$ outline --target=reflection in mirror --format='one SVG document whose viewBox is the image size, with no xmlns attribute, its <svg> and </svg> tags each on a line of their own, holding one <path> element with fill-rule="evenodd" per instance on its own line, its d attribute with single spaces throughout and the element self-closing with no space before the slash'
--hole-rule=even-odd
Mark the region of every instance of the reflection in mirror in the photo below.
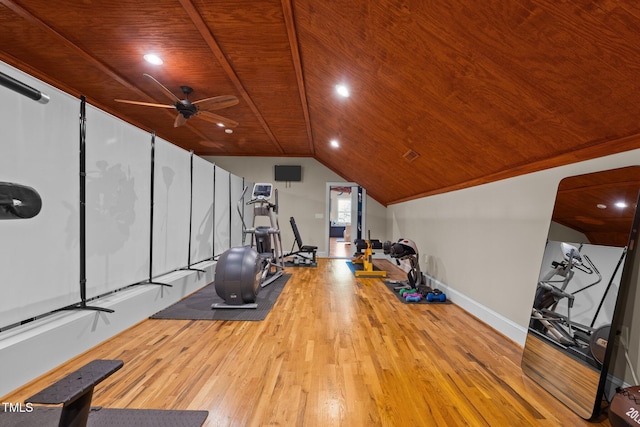
<svg viewBox="0 0 640 427">
<path fill-rule="evenodd" d="M 566 178 L 559 185 L 534 300 L 522 362 L 523 371 L 583 418 L 589 419 L 599 414 L 603 385 L 601 378 L 607 373 L 609 350 L 608 343 L 614 334 L 611 327 L 625 268 L 625 260 L 640 187 L 640 166 L 630 167 Z"/>
</svg>

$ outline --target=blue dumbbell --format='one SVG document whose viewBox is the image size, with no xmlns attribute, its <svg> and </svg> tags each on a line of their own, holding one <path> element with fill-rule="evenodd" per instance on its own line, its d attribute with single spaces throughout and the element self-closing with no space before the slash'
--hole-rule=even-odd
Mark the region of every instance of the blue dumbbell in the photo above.
<svg viewBox="0 0 640 427">
<path fill-rule="evenodd" d="M 445 302 L 446 300 L 446 294 L 445 294 L 440 291 L 434 290 L 434 291 L 427 294 L 427 301 L 430 302 L 434 302 L 436 301 L 441 302 Z"/>
</svg>

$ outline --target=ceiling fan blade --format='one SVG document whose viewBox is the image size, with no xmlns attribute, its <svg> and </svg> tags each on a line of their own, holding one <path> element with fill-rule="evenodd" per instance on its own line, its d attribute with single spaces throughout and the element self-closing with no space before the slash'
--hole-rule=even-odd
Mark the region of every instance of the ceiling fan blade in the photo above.
<svg viewBox="0 0 640 427">
<path fill-rule="evenodd" d="M 230 95 L 223 95 L 199 100 L 192 103 L 197 106 L 199 110 L 218 110 L 230 107 L 234 105 L 238 104 L 239 101 L 237 97 Z"/>
<path fill-rule="evenodd" d="M 160 82 L 150 75 L 145 73 L 143 76 L 151 80 L 160 87 L 167 96 L 174 102 L 178 102 L 181 100 L 163 85 Z"/>
<path fill-rule="evenodd" d="M 235 121 L 218 115 L 207 111 L 200 110 L 195 114 L 204 120 L 217 124 L 221 124 L 228 128 L 235 128 L 239 123 Z"/>
<path fill-rule="evenodd" d="M 174 127 L 179 127 L 185 124 L 187 120 L 182 114 L 178 114 L 175 119 L 174 123 Z"/>
<path fill-rule="evenodd" d="M 172 105 L 168 105 L 162 104 L 151 103 L 136 101 L 118 99 L 114 99 L 114 101 L 118 102 L 131 104 L 135 105 L 139 105 L 152 107 L 169 108 L 176 108 Z"/>
</svg>

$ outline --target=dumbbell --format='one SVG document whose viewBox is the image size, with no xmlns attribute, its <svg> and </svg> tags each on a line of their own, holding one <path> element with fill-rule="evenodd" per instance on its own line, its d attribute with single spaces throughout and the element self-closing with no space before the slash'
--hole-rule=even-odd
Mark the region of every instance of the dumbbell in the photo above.
<svg viewBox="0 0 640 427">
<path fill-rule="evenodd" d="M 408 294 L 411 294 L 416 293 L 416 289 L 403 289 L 399 292 L 400 296 L 404 297 Z"/>
<path fill-rule="evenodd" d="M 422 298 L 420 294 L 410 294 L 405 297 L 405 301 L 408 302 L 419 302 L 421 299 Z"/>
<path fill-rule="evenodd" d="M 427 301 L 430 302 L 434 302 L 436 301 L 441 302 L 445 302 L 446 300 L 446 294 L 437 289 L 436 289 L 427 294 Z"/>
</svg>

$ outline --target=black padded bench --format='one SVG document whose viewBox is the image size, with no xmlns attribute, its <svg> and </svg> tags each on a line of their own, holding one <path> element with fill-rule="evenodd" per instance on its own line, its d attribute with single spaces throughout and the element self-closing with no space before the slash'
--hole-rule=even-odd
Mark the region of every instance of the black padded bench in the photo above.
<svg viewBox="0 0 640 427">
<path fill-rule="evenodd" d="M 93 391 L 96 385 L 122 367 L 124 363 L 122 360 L 94 360 L 27 399 L 25 403 L 46 404 L 63 404 L 58 427 L 86 427 L 89 415 Z"/>
<path fill-rule="evenodd" d="M 304 245 L 296 223 L 294 217 L 290 217 L 290 222 L 294 236 L 294 243 L 290 252 L 284 255 L 284 257 L 295 256 L 299 256 L 307 261 L 305 264 L 308 264 L 313 266 L 317 266 L 316 256 L 317 250 L 317 246 L 308 245 Z M 297 243 L 298 249 L 297 252 L 293 250 Z"/>
</svg>

